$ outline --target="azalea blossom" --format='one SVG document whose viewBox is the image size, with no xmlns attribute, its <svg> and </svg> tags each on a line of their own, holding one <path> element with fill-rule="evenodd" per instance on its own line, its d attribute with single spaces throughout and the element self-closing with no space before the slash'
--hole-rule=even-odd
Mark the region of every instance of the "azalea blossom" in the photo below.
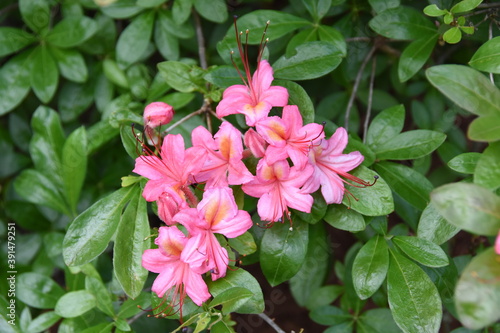
<svg viewBox="0 0 500 333">
<path fill-rule="evenodd" d="M 251 196 L 259 198 L 257 206 L 259 216 L 264 221 L 268 221 L 272 222 L 281 221 L 284 213 L 289 214 L 288 208 L 296 209 L 308 213 L 310 212 L 313 202 L 312 196 L 300 188 L 313 173 L 313 167 L 307 164 L 302 170 L 296 166 L 290 167 L 287 160 L 278 161 L 271 165 L 268 164 L 265 159 L 261 159 L 257 167 L 257 174 L 254 180 L 242 186 L 243 191 Z"/>
<path fill-rule="evenodd" d="M 176 226 L 159 228 L 159 236 L 155 239 L 155 243 L 159 248 L 145 250 L 142 257 L 142 266 L 149 271 L 160 274 L 156 278 L 152 286 L 152 289 L 161 299 L 167 292 L 167 296 L 170 300 L 170 311 L 174 310 L 178 307 L 181 312 L 186 295 L 190 297 L 194 303 L 200 306 L 211 296 L 205 283 L 201 275 L 193 270 L 188 263 L 182 260 L 182 256 L 188 239 Z M 167 314 L 174 314 L 172 312 Z"/>
<path fill-rule="evenodd" d="M 313 145 L 309 155 L 309 161 L 314 167 L 314 173 L 304 184 L 303 190 L 309 193 L 316 191 L 321 187 L 322 194 L 328 204 L 336 203 L 338 204 L 342 202 L 345 190 L 344 185 L 345 181 L 342 177 L 365 186 L 373 185 L 347 173 L 360 165 L 364 159 L 363 155 L 357 151 L 346 154 L 342 153 L 347 145 L 348 137 L 346 130 L 340 126 L 329 140 L 324 140 L 319 144 Z"/>
<path fill-rule="evenodd" d="M 500 254 L 500 230 L 499 232 L 495 242 L 495 251 L 499 256 Z"/>
<path fill-rule="evenodd" d="M 308 161 L 310 147 L 324 138 L 323 126 L 313 123 L 303 126 L 303 120 L 297 105 L 288 105 L 283 108 L 282 118 L 276 117 L 269 117 L 260 121 L 256 124 L 256 128 L 259 134 L 270 144 L 267 148 L 265 155 L 268 164 L 272 164 L 279 160 L 285 159 L 289 157 L 295 165 L 302 169 Z"/>
<path fill-rule="evenodd" d="M 217 187 L 227 187 L 228 185 L 239 185 L 253 180 L 253 176 L 248 170 L 242 161 L 243 146 L 241 140 L 241 133 L 232 125 L 228 122 L 223 122 L 215 136 L 215 140 L 208 130 L 201 126 L 194 129 L 192 133 L 192 139 L 193 145 L 204 148 L 207 152 L 207 158 L 205 164 L 196 177 L 196 182 L 206 182 L 206 188 Z"/>
<path fill-rule="evenodd" d="M 212 271 L 212 280 L 215 280 L 226 275 L 229 258 L 227 250 L 221 246 L 214 233 L 221 234 L 229 238 L 233 238 L 242 235 L 253 225 L 249 214 L 245 211 L 238 209 L 231 189 L 227 187 L 225 188 L 214 188 L 206 190 L 201 201 L 196 208 L 190 208 L 182 210 L 174 216 L 174 220 L 185 226 L 191 236 L 182 255 L 182 260 L 188 263 L 195 272 L 204 273 L 208 271 Z"/>
<path fill-rule="evenodd" d="M 245 85 L 233 85 L 226 89 L 223 94 L 223 98 L 217 106 L 216 111 L 218 117 L 224 117 L 233 114 L 244 114 L 248 126 L 253 126 L 261 119 L 267 117 L 271 108 L 277 106 L 281 107 L 287 104 L 289 95 L 286 88 L 277 86 L 270 86 L 274 78 L 272 68 L 266 60 L 263 60 L 258 63 L 258 66 L 252 78 L 248 64 L 244 61 L 246 77 Z"/>
<path fill-rule="evenodd" d="M 244 136 L 244 143 L 248 150 L 249 148 L 254 157 L 261 158 L 265 156 L 265 152 L 268 145 L 266 141 L 263 139 L 261 135 L 251 128 L 246 131 L 246 132 Z"/>
<path fill-rule="evenodd" d="M 144 115 L 143 116 L 144 120 L 144 124 L 146 127 L 155 128 L 162 125 L 168 124 L 172 120 L 174 113 L 173 107 L 167 103 L 161 102 L 154 102 L 147 105 L 144 111 Z"/>
</svg>

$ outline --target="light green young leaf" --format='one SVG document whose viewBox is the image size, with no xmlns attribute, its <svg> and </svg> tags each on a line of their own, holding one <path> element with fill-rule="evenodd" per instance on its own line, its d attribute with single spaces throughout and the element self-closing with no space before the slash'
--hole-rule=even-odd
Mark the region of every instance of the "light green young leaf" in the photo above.
<svg viewBox="0 0 500 333">
<path fill-rule="evenodd" d="M 480 4 L 481 4 L 483 0 L 463 0 L 454 5 L 449 11 L 453 14 L 461 13 L 470 11 L 474 9 Z"/>
<path fill-rule="evenodd" d="M 442 16 L 448 12 L 445 10 L 439 9 L 439 8 L 436 4 L 432 4 L 427 6 L 426 6 L 423 11 L 424 13 L 425 14 L 431 17 L 437 17 Z"/>
<path fill-rule="evenodd" d="M 44 331 L 48 329 L 54 325 L 55 323 L 61 319 L 62 318 L 53 311 L 48 311 L 50 312 L 45 312 L 41 314 L 30 322 L 27 331 L 32 332 L 39 332 Z"/>
<path fill-rule="evenodd" d="M 450 44 L 455 44 L 461 41 L 462 35 L 462 33 L 459 27 L 452 27 L 446 31 L 443 35 L 443 40 Z"/>
<path fill-rule="evenodd" d="M 62 317 L 67 318 L 73 318 L 78 317 L 82 315 L 96 306 L 96 299 L 93 294 L 85 290 L 79 290 L 77 291 L 72 291 L 64 295 L 58 300 L 54 310 L 56 314 Z"/>
<path fill-rule="evenodd" d="M 474 183 L 475 183 L 491 190 L 494 191 L 500 187 L 500 142 L 494 142 L 489 145 L 480 156 L 477 162 L 474 174 Z"/>
</svg>

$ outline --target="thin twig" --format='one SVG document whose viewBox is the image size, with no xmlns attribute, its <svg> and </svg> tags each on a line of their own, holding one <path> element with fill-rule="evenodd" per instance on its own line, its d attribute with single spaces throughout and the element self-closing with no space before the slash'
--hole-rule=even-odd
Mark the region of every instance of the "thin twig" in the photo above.
<svg viewBox="0 0 500 333">
<path fill-rule="evenodd" d="M 366 65 L 370 59 L 373 55 L 377 48 L 377 45 L 374 45 L 370 50 L 367 55 L 363 61 L 357 74 L 352 92 L 346 109 L 344 126 L 346 130 L 348 130 L 350 114 L 351 109 L 361 80 L 364 69 Z"/>
<path fill-rule="evenodd" d="M 493 8 L 500 7 L 500 3 L 493 3 L 491 4 L 481 4 L 476 7 L 478 8 Z"/>
<path fill-rule="evenodd" d="M 259 316 L 260 317 L 270 325 L 276 332 L 281 333 L 287 333 L 279 327 L 274 321 L 265 314 L 264 313 L 260 313 Z"/>
<path fill-rule="evenodd" d="M 346 38 L 345 41 L 348 42 L 371 42 L 372 40 L 372 38 L 368 37 L 353 37 L 349 38 Z"/>
<path fill-rule="evenodd" d="M 195 21 L 196 28 L 196 32 L 198 44 L 198 50 L 201 68 L 203 69 L 207 69 L 208 65 L 207 66 L 206 53 L 205 42 L 201 25 L 201 21 L 199 16 L 197 12 L 193 8 L 193 14 Z"/>
<path fill-rule="evenodd" d="M 194 116 L 202 114 L 206 112 L 210 112 L 211 110 L 209 101 L 205 100 L 204 103 L 201 108 L 187 115 L 167 128 L 162 133 L 163 137 L 165 135 L 176 127 Z"/>
<path fill-rule="evenodd" d="M 372 67 L 370 79 L 369 90 L 368 102 L 365 121 L 364 120 L 363 139 L 363 143 L 366 143 L 366 139 L 368 127 L 371 115 L 372 103 L 374 80 L 376 68 L 376 57 L 374 57 L 372 61 Z"/>
</svg>

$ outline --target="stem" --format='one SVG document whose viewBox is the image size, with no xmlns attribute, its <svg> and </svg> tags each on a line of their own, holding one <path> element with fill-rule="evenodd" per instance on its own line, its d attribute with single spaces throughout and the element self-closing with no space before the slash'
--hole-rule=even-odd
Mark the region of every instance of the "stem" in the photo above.
<svg viewBox="0 0 500 333">
<path fill-rule="evenodd" d="M 178 121 L 173 124 L 163 131 L 162 135 L 165 135 L 176 127 L 178 126 L 189 119 L 206 111 L 205 110 L 202 106 L 202 108 L 187 115 Z"/>
<path fill-rule="evenodd" d="M 264 313 L 260 313 L 259 316 L 260 317 L 270 325 L 276 332 L 281 333 L 287 333 L 279 327 L 274 321 L 265 314 Z"/>
<path fill-rule="evenodd" d="M 368 127 L 371 115 L 372 103 L 374 80 L 376 68 L 376 58 L 374 57 L 372 61 L 372 67 L 370 80 L 369 91 L 368 102 L 366 116 L 364 123 L 363 136 L 363 143 L 366 143 L 366 139 Z"/>
<path fill-rule="evenodd" d="M 201 21 L 199 16 L 197 12 L 193 9 L 193 14 L 195 21 L 196 28 L 196 32 L 198 44 L 198 50 L 201 68 L 203 69 L 207 69 L 208 65 L 207 66 L 206 54 L 205 41 L 201 25 Z"/>
<path fill-rule="evenodd" d="M 488 40 L 491 40 L 493 37 L 493 30 L 492 32 L 493 26 L 493 20 L 490 20 L 488 32 Z M 493 84 L 494 86 L 495 84 L 494 77 L 492 72 L 489 73 L 490 80 Z"/>
<path fill-rule="evenodd" d="M 377 48 L 376 44 L 370 50 L 365 58 L 362 63 L 356 77 L 354 85 L 346 110 L 344 125 L 346 130 L 348 130 L 350 113 L 353 104 L 362 76 L 365 67 L 368 62 L 373 55 Z"/>
<path fill-rule="evenodd" d="M 369 37 L 352 37 L 350 38 L 346 38 L 345 41 L 348 42 L 370 42 L 373 40 Z"/>
</svg>

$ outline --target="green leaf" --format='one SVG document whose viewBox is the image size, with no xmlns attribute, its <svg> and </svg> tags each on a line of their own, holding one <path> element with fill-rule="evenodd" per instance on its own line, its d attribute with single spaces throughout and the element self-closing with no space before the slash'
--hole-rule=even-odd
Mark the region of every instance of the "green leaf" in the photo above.
<svg viewBox="0 0 500 333">
<path fill-rule="evenodd" d="M 98 278 L 90 276 L 85 276 L 85 286 L 86 290 L 93 294 L 96 300 L 96 304 L 97 308 L 103 312 L 113 318 L 115 315 L 112 302 L 111 294 L 106 287 L 102 281 Z"/>
<path fill-rule="evenodd" d="M 465 33 L 471 35 L 473 35 L 476 29 L 474 26 L 460 26 L 460 30 Z"/>
<path fill-rule="evenodd" d="M 311 194 L 313 198 L 313 204 L 311 208 L 311 212 L 307 213 L 299 211 L 294 211 L 294 216 L 298 216 L 302 221 L 312 224 L 315 224 L 323 220 L 323 218 L 325 215 L 328 207 L 323 196 L 319 190 Z"/>
<path fill-rule="evenodd" d="M 323 219 L 329 224 L 335 228 L 342 230 L 353 232 L 358 232 L 364 230 L 366 227 L 365 222 L 363 216 L 359 213 L 343 205 L 331 204 L 333 205 L 329 205 L 326 213 Z"/>
<path fill-rule="evenodd" d="M 87 65 L 86 67 L 85 61 L 81 53 L 73 49 L 61 49 L 53 47 L 49 50 L 56 61 L 61 75 L 71 81 L 81 83 L 86 82 L 88 75 Z"/>
<path fill-rule="evenodd" d="M 448 12 L 445 10 L 439 9 L 437 5 L 435 4 L 434 4 L 426 6 L 423 10 L 424 14 L 425 14 L 432 17 L 437 17 L 445 15 Z"/>
<path fill-rule="evenodd" d="M 187 0 L 183 1 L 175 1 L 172 6 L 172 15 L 174 20 L 177 24 L 181 24 L 185 22 L 189 17 L 191 13 L 192 1 L 193 0 Z"/>
<path fill-rule="evenodd" d="M 214 0 L 209 2 L 202 0 L 194 0 L 193 3 L 196 10 L 201 16 L 210 21 L 218 23 L 222 23 L 226 21 L 228 16 L 228 12 L 225 0 Z"/>
<path fill-rule="evenodd" d="M 450 29 L 446 31 L 443 35 L 443 40 L 450 44 L 455 44 L 461 41 L 462 35 L 462 33 L 459 27 L 451 27 Z"/>
<path fill-rule="evenodd" d="M 481 4 L 483 0 L 463 0 L 454 5 L 449 11 L 453 14 L 461 13 L 470 11 L 476 8 L 480 4 Z"/>
<path fill-rule="evenodd" d="M 493 114 L 491 115 L 482 116 L 473 120 L 469 127 L 468 132 L 468 136 L 471 140 L 478 141 L 482 141 L 489 142 L 496 141 L 500 140 L 500 114 Z"/>
<path fill-rule="evenodd" d="M 352 319 L 351 314 L 337 307 L 329 305 L 325 305 L 327 306 L 318 307 L 314 309 L 310 312 L 310 318 L 314 321 L 322 325 L 328 326 L 337 325 L 343 323 Z"/>
<path fill-rule="evenodd" d="M 212 66 L 204 77 L 204 79 L 220 88 L 226 88 L 232 85 L 242 84 L 242 80 L 236 69 L 232 66 L 226 65 L 221 66 Z"/>
<path fill-rule="evenodd" d="M 332 303 L 342 294 L 344 290 L 344 286 L 338 285 L 327 285 L 316 289 L 312 292 L 305 305 L 309 310 L 313 310 L 315 308 L 322 306 L 328 305 Z"/>
<path fill-rule="evenodd" d="M 400 6 L 400 0 L 370 0 L 367 2 L 369 2 L 373 10 L 377 13 L 379 13 L 391 8 L 396 8 Z"/>
<path fill-rule="evenodd" d="M 331 6 L 332 2 L 332 0 L 306 0 L 302 1 L 307 10 L 314 20 L 315 22 L 319 22 L 327 13 Z"/>
<path fill-rule="evenodd" d="M 405 117 L 405 109 L 403 104 L 394 106 L 384 110 L 377 114 L 371 122 L 366 135 L 366 143 L 373 149 L 399 134 L 403 129 Z"/>
<path fill-rule="evenodd" d="M 32 63 L 30 82 L 34 92 L 39 99 L 44 103 L 47 103 L 51 100 L 55 93 L 58 85 L 59 74 L 56 62 L 48 50 L 46 45 L 40 45 L 30 54 L 30 60 Z"/>
<path fill-rule="evenodd" d="M 449 264 L 448 258 L 444 251 L 437 245 L 427 240 L 412 236 L 396 236 L 391 239 L 407 256 L 423 265 L 430 267 L 442 267 Z"/>
<path fill-rule="evenodd" d="M 338 51 L 342 54 L 342 57 L 345 57 L 347 53 L 347 48 L 345 39 L 343 35 L 336 29 L 332 27 L 325 25 L 319 25 L 317 29 L 320 41 L 327 42 L 333 44 Z"/>
<path fill-rule="evenodd" d="M 30 322 L 27 331 L 32 332 L 39 332 L 47 330 L 50 328 L 57 322 L 62 318 L 53 311 L 49 311 L 41 314 Z"/>
<path fill-rule="evenodd" d="M 123 65 L 123 67 L 127 67 L 133 63 L 139 60 L 146 50 L 150 41 L 153 30 L 154 16 L 154 11 L 146 11 L 146 12 L 136 17 L 123 31 L 118 39 L 116 47 L 116 58 L 119 64 Z"/>
<path fill-rule="evenodd" d="M 161 15 L 160 14 L 155 22 L 154 37 L 155 44 L 162 56 L 166 59 L 175 61 L 179 59 L 180 55 L 180 47 L 178 38 L 173 34 L 168 31 L 165 27 L 169 23 L 164 23 Z"/>
<path fill-rule="evenodd" d="M 401 331 L 397 325 L 394 321 L 392 314 L 390 310 L 386 308 L 375 308 L 377 309 L 372 309 L 365 312 L 358 318 L 356 327 L 358 333 L 400 333 Z"/>
<path fill-rule="evenodd" d="M 229 238 L 228 241 L 230 247 L 237 251 L 240 255 L 248 255 L 253 253 L 257 251 L 257 246 L 251 233 L 249 232 L 245 232 L 245 233 L 237 237 L 233 238 Z"/>
<path fill-rule="evenodd" d="M 317 41 L 303 43 L 295 49 L 296 53 L 292 57 L 281 56 L 272 66 L 274 70 L 274 77 L 278 79 L 299 80 L 307 80 L 317 78 L 325 75 L 333 71 L 342 61 L 342 52 L 336 48 L 333 44 L 327 42 Z"/>
<path fill-rule="evenodd" d="M 62 153 L 62 173 L 64 184 L 65 196 L 72 211 L 76 213 L 76 207 L 78 203 L 81 191 L 86 174 L 87 160 L 87 137 L 84 127 L 80 127 L 69 136 L 64 145 Z"/>
<path fill-rule="evenodd" d="M 215 281 L 208 281 L 207 283 L 210 293 L 215 297 L 227 290 L 236 287 L 248 289 L 254 295 L 243 305 L 235 312 L 245 314 L 257 314 L 264 311 L 264 301 L 261 288 L 257 280 L 249 273 L 240 267 L 238 269 L 233 271 L 228 270 L 226 276 L 218 279 Z"/>
<path fill-rule="evenodd" d="M 469 63 L 470 66 L 478 70 L 493 73 L 500 74 L 500 35 L 484 43 L 474 54 Z"/>
<path fill-rule="evenodd" d="M 33 43 L 36 39 L 33 35 L 23 30 L 17 28 L 7 27 L 0 27 L 0 58 L 18 51 Z"/>
<path fill-rule="evenodd" d="M 57 47 L 66 48 L 74 47 L 79 45 L 92 36 L 97 30 L 97 23 L 93 20 L 84 16 L 71 16 L 63 19 L 58 23 L 54 27 L 46 36 L 46 41 L 50 44 Z"/>
<path fill-rule="evenodd" d="M 372 296 L 379 288 L 385 279 L 389 265 L 389 260 L 388 247 L 384 237 L 378 235 L 371 238 L 360 250 L 354 259 L 352 272 L 354 287 L 358 296 L 362 299 L 366 299 Z"/>
<path fill-rule="evenodd" d="M 275 223 L 273 226 L 265 231 L 261 244 L 260 255 L 260 261 L 262 270 L 268 282 L 273 286 L 277 285 L 292 278 L 300 269 L 306 256 L 308 240 L 308 223 L 296 223 L 292 228 L 286 223 Z"/>
<path fill-rule="evenodd" d="M 133 131 L 138 138 L 142 136 L 142 132 L 129 125 L 124 124 L 120 126 L 120 135 L 124 149 L 131 158 L 135 160 L 139 155 L 141 149 L 140 145 L 137 141 L 136 137 L 134 136 Z"/>
<path fill-rule="evenodd" d="M 114 60 L 107 58 L 103 61 L 103 71 L 107 79 L 120 87 L 127 89 L 129 88 L 129 84 L 126 76 L 124 71 L 120 68 Z"/>
<path fill-rule="evenodd" d="M 496 322 L 500 317 L 500 313 L 498 310 L 498 304 L 500 304 L 500 266 L 498 263 L 499 256 L 495 252 L 493 248 L 489 248 L 474 258 L 472 260 L 464 270 L 457 284 L 455 291 L 455 304 L 460 322 L 465 326 L 471 329 L 480 329 Z"/>
<path fill-rule="evenodd" d="M 367 216 L 378 216 L 390 214 L 394 209 L 394 204 L 391 190 L 384 179 L 379 178 L 373 186 L 362 188 L 346 185 L 347 189 L 355 199 L 354 200 L 350 199 L 348 195 L 344 195 L 343 204 L 357 212 Z M 374 180 L 377 175 L 374 171 L 362 166 L 358 166 L 351 174 L 356 177 L 364 180 L 368 182 Z"/>
<path fill-rule="evenodd" d="M 292 81 L 282 80 L 274 80 L 274 85 L 285 87 L 288 91 L 289 95 L 288 105 L 297 105 L 301 113 L 304 125 L 314 122 L 314 115 L 315 115 L 313 102 L 311 100 L 309 96 L 302 86 Z"/>
<path fill-rule="evenodd" d="M 62 86 L 59 94 L 58 95 L 58 109 L 60 113 L 62 121 L 66 123 L 76 120 L 83 112 L 90 108 L 94 100 L 94 85 L 90 82 L 83 84 L 72 82 L 68 82 Z"/>
<path fill-rule="evenodd" d="M 479 72 L 466 66 L 458 65 L 440 65 L 429 68 L 426 72 L 427 79 L 439 90 L 447 97 L 460 107 L 472 113 L 479 115 L 483 115 L 500 114 L 500 91 L 489 79 Z"/>
<path fill-rule="evenodd" d="M 434 190 L 431 194 L 433 204 L 441 215 L 449 222 L 460 228 L 470 232 L 482 235 L 496 236 L 500 227 L 500 198 L 489 190 L 476 184 L 464 183 L 452 183 L 440 187 Z"/>
<path fill-rule="evenodd" d="M 181 92 L 191 92 L 200 89 L 198 84 L 199 78 L 193 77 L 194 73 L 193 68 L 185 63 L 173 61 L 165 61 L 167 62 L 162 62 L 157 65 L 160 72 L 167 83 L 173 88 Z"/>
<path fill-rule="evenodd" d="M 430 56 L 438 39 L 439 35 L 436 34 L 431 36 L 418 39 L 409 44 L 403 51 L 399 60 L 398 69 L 398 75 L 401 82 L 406 82 L 416 74 L 423 66 L 426 63 Z"/>
<path fill-rule="evenodd" d="M 489 145 L 480 156 L 475 169 L 474 176 L 474 183 L 475 183 L 491 190 L 497 190 L 500 186 L 500 142 L 494 142 Z"/>
<path fill-rule="evenodd" d="M 436 34 L 436 28 L 427 18 L 423 16 L 421 12 L 409 7 L 400 6 L 398 7 L 385 10 L 370 20 L 369 25 L 373 30 L 384 37 L 403 40 L 412 40 L 434 35 Z"/>
<path fill-rule="evenodd" d="M 421 215 L 420 220 L 418 226 L 417 233 L 419 238 L 425 239 L 435 243 L 435 244 L 440 245 L 444 243 L 450 239 L 460 231 L 460 229 L 451 224 L 442 217 L 431 202 L 424 210 Z"/>
<path fill-rule="evenodd" d="M 124 206 L 137 189 L 135 185 L 130 187 L 123 188 L 99 200 L 81 214 L 71 223 L 66 234 L 63 245 L 64 249 L 63 255 L 65 262 L 68 266 L 77 266 L 85 264 L 92 260 L 104 251 L 116 230 L 119 224 L 121 212 Z"/>
<path fill-rule="evenodd" d="M 55 307 L 55 313 L 62 317 L 67 318 L 73 318 L 78 317 L 90 310 L 96 306 L 96 299 L 93 294 L 85 290 L 79 290 L 70 292 L 62 296 L 58 301 Z"/>
<path fill-rule="evenodd" d="M 241 287 L 235 287 L 226 290 L 222 292 L 213 298 L 209 305 L 210 309 L 211 308 L 222 305 L 222 313 L 227 314 L 233 312 L 237 312 L 239 308 L 247 302 L 253 295 L 251 291 L 245 288 Z"/>
<path fill-rule="evenodd" d="M 150 238 L 148 238 L 150 231 L 147 213 L 147 205 L 145 200 L 140 193 L 136 191 L 130 202 L 127 206 L 122 216 L 119 224 L 114 242 L 114 248 L 113 263 L 115 276 L 125 292 L 129 297 L 134 298 L 138 297 L 142 290 L 145 282 L 148 275 L 148 271 L 142 267 L 142 255 L 146 249 L 150 249 Z"/>
<path fill-rule="evenodd" d="M 34 272 L 27 273 L 23 273 L 17 276 L 17 290 L 16 297 L 25 304 L 38 309 L 53 309 L 61 296 L 64 295 L 64 290 L 55 282 L 50 277 Z"/>
<path fill-rule="evenodd" d="M 0 97 L 0 116 L 10 111 L 19 105 L 30 91 L 31 84 L 30 79 L 30 62 L 29 57 L 30 51 L 26 51 L 13 57 L 1 66 L 0 71 Z"/>
<path fill-rule="evenodd" d="M 468 174 L 473 174 L 476 168 L 477 163 L 482 155 L 476 152 L 471 152 L 469 153 L 463 153 L 459 155 L 448 161 L 447 165 L 453 170 L 461 173 Z"/>
<path fill-rule="evenodd" d="M 405 132 L 399 134 L 378 145 L 374 150 L 378 159 L 383 160 L 389 159 L 396 160 L 416 159 L 428 155 L 438 148 L 444 141 L 446 139 L 446 135 L 440 132 L 425 130 L 414 130 Z"/>
<path fill-rule="evenodd" d="M 438 332 L 441 324 L 442 314 L 442 307 L 441 300 L 436 287 L 422 269 L 408 259 L 390 250 L 390 263 L 387 278 L 388 301 L 395 321 L 402 330 L 407 333 L 434 332 Z"/>
<path fill-rule="evenodd" d="M 40 32 L 48 27 L 50 22 L 50 11 L 49 2 L 46 0 L 19 0 L 19 7 L 21 14 L 23 20 L 29 28 L 35 32 Z"/>
</svg>

